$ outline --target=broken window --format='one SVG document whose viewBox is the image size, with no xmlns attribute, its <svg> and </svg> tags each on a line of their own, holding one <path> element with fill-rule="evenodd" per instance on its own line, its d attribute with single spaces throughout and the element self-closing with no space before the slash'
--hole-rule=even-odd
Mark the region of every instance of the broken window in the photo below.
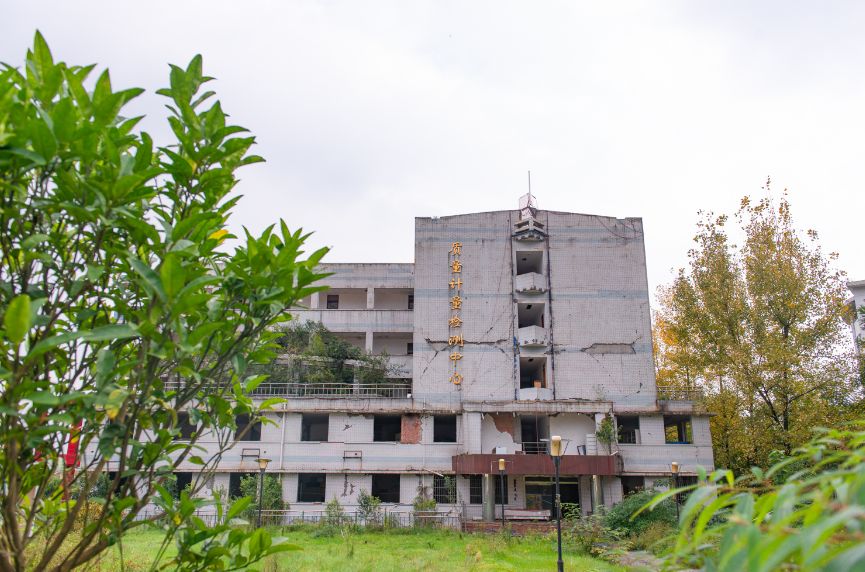
<svg viewBox="0 0 865 572">
<path fill-rule="evenodd" d="M 375 415 L 373 422 L 373 440 L 376 442 L 399 442 L 401 439 L 401 427 L 402 421 L 400 415 Z"/>
<path fill-rule="evenodd" d="M 665 440 L 666 444 L 689 444 L 693 443 L 692 434 L 691 416 L 673 415 L 665 415 L 663 418 L 664 422 Z"/>
<path fill-rule="evenodd" d="M 335 294 L 328 294 L 326 300 L 326 309 L 339 309 L 339 295 Z"/>
<path fill-rule="evenodd" d="M 520 357 L 520 389 L 536 387 L 542 388 L 546 386 L 546 362 L 545 358 L 539 357 Z"/>
<path fill-rule="evenodd" d="M 502 475 L 495 475 L 495 504 L 499 505 L 502 504 Z M 504 474 L 504 487 L 505 495 L 504 504 L 509 504 L 507 497 L 508 483 L 508 476 Z"/>
<path fill-rule="evenodd" d="M 645 489 L 645 478 L 642 476 L 622 476 L 621 479 L 624 497 Z"/>
<path fill-rule="evenodd" d="M 248 472 L 246 473 L 230 473 L 229 478 L 229 496 L 233 499 L 243 496 L 241 489 L 241 479 L 248 477 L 256 477 L 255 473 Z"/>
<path fill-rule="evenodd" d="M 639 416 L 617 416 L 618 428 L 618 442 L 622 444 L 638 444 L 639 424 Z"/>
<path fill-rule="evenodd" d="M 400 503 L 400 474 L 373 474 L 372 478 L 371 495 L 380 499 L 384 503 Z"/>
<path fill-rule="evenodd" d="M 549 441 L 549 419 L 544 416 L 520 416 L 520 429 L 521 433 L 522 449 L 525 454 L 547 454 Z"/>
<path fill-rule="evenodd" d="M 531 303 L 521 303 L 517 305 L 518 321 L 518 328 L 534 326 L 544 327 L 544 313 L 545 305 L 542 303 L 533 302 Z"/>
<path fill-rule="evenodd" d="M 236 417 L 236 424 L 237 428 L 235 434 L 235 438 L 240 441 L 261 441 L 261 422 L 250 423 L 250 419 L 248 414 L 241 414 Z"/>
<path fill-rule="evenodd" d="M 482 504 L 483 500 L 483 479 L 481 475 L 469 475 L 469 504 Z"/>
<path fill-rule="evenodd" d="M 326 414 L 302 414 L 301 437 L 301 441 L 309 441 L 324 442 L 328 441 L 328 434 L 329 416 Z"/>
<path fill-rule="evenodd" d="M 516 271 L 517 275 L 532 273 L 542 274 L 543 252 L 541 251 L 516 251 Z"/>
<path fill-rule="evenodd" d="M 408 298 L 408 309 L 413 311 L 414 307 L 414 295 L 409 293 Z"/>
<path fill-rule="evenodd" d="M 180 431 L 179 434 L 174 437 L 175 440 L 190 440 L 197 429 L 197 425 L 190 422 L 189 412 L 183 411 L 178 413 L 178 426 Z"/>
<path fill-rule="evenodd" d="M 455 443 L 457 440 L 457 424 L 456 415 L 437 415 L 433 417 L 433 442 Z"/>
<path fill-rule="evenodd" d="M 325 502 L 326 473 L 300 473 L 298 476 L 298 485 L 297 502 Z"/>
<path fill-rule="evenodd" d="M 179 498 L 181 493 L 188 487 L 191 487 L 193 475 L 193 472 L 176 472 L 172 474 L 175 476 L 174 491 L 174 498 Z"/>
<path fill-rule="evenodd" d="M 440 504 L 456 504 L 456 483 L 455 476 L 447 475 L 433 475 L 433 497 L 436 502 Z"/>
</svg>

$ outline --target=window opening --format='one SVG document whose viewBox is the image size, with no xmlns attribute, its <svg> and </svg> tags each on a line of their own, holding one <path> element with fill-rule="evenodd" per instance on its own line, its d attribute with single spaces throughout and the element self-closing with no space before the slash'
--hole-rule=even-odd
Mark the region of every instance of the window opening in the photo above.
<svg viewBox="0 0 865 572">
<path fill-rule="evenodd" d="M 437 504 L 456 504 L 456 483 L 455 476 L 449 475 L 433 475 L 433 497 Z"/>
<path fill-rule="evenodd" d="M 325 502 L 326 473 L 300 473 L 298 476 L 298 489 L 297 502 Z"/>
<path fill-rule="evenodd" d="M 373 474 L 372 477 L 371 495 L 378 498 L 385 503 L 400 503 L 400 474 Z"/>
<path fill-rule="evenodd" d="M 639 420 L 638 416 L 617 416 L 618 428 L 618 442 L 622 444 L 638 444 Z"/>
<path fill-rule="evenodd" d="M 542 274 L 543 253 L 540 251 L 516 251 L 516 271 L 517 275 L 532 273 Z"/>
<path fill-rule="evenodd" d="M 248 477 L 256 477 L 255 473 L 246 472 L 244 473 L 230 473 L 229 478 L 229 496 L 232 498 L 238 498 L 242 496 L 241 485 L 241 479 Z"/>
<path fill-rule="evenodd" d="M 481 475 L 469 475 L 469 504 L 482 504 L 483 500 L 483 481 Z"/>
<path fill-rule="evenodd" d="M 437 415 L 433 417 L 433 424 L 434 442 L 456 443 L 457 439 L 457 420 L 456 415 Z"/>
<path fill-rule="evenodd" d="M 326 309 L 339 309 L 339 295 L 333 294 L 328 294 L 326 301 Z"/>
<path fill-rule="evenodd" d="M 301 441 L 311 441 L 324 442 L 328 441 L 328 434 L 329 416 L 326 414 L 302 414 Z"/>
<path fill-rule="evenodd" d="M 241 414 L 236 417 L 236 423 L 237 429 L 235 433 L 235 438 L 240 441 L 261 441 L 261 423 L 260 421 L 250 424 L 249 414 Z"/>
<path fill-rule="evenodd" d="M 693 443 L 692 436 L 691 416 L 683 416 L 676 415 L 672 416 L 664 416 L 665 443 L 670 444 L 689 444 Z"/>
<path fill-rule="evenodd" d="M 623 495 L 627 496 L 643 490 L 645 489 L 645 478 L 642 476 L 622 476 L 621 480 L 623 491 Z"/>
<path fill-rule="evenodd" d="M 376 442 L 399 442 L 401 439 L 401 416 L 397 415 L 375 415 L 373 422 L 373 440 Z"/>
<path fill-rule="evenodd" d="M 414 295 L 409 293 L 408 298 L 408 305 L 407 305 L 409 310 L 413 310 L 414 308 Z"/>
</svg>

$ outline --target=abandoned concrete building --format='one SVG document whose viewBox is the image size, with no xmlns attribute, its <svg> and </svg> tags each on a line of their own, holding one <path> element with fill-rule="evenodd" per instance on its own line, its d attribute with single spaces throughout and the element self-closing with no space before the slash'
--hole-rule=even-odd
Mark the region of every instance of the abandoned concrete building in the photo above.
<svg viewBox="0 0 865 572">
<path fill-rule="evenodd" d="M 257 458 L 268 457 L 267 475 L 279 475 L 291 512 L 312 514 L 335 497 L 350 511 L 362 489 L 378 497 L 392 510 L 409 510 L 420 489 L 436 499 L 439 510 L 471 520 L 498 518 L 502 501 L 508 518 L 546 517 L 551 511 L 553 463 L 548 453 L 549 437 L 560 434 L 566 447 L 561 465 L 561 499 L 588 514 L 600 504 L 613 505 L 630 492 L 670 477 L 671 462 L 679 463 L 681 478 L 693 478 L 698 467 L 714 468 L 708 415 L 691 392 L 655 386 L 642 220 L 538 210 L 527 195 L 518 210 L 415 219 L 415 263 L 325 264 L 327 291 L 304 300 L 293 316 L 294 320 L 319 322 L 340 338 L 376 354 L 386 351 L 392 366 L 386 383 L 321 383 L 300 379 L 285 383 L 265 383 L 256 390 L 263 396 L 286 396 L 288 400 L 269 415 L 276 423 L 257 426 L 221 460 L 211 486 L 236 492 L 241 475 L 258 472 Z M 505 459 L 503 499 L 498 460 Z"/>
</svg>

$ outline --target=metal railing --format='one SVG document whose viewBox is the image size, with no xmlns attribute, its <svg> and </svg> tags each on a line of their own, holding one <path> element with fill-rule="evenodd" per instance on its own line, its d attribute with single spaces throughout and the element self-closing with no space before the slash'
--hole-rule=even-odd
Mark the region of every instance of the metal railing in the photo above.
<svg viewBox="0 0 865 572">
<path fill-rule="evenodd" d="M 702 389 L 696 388 L 684 388 L 680 387 L 659 385 L 657 388 L 658 399 L 666 401 L 699 401 L 703 399 L 704 393 Z"/>
<path fill-rule="evenodd" d="M 544 455 L 548 454 L 548 442 L 523 442 L 522 445 L 523 452 L 526 454 L 539 455 Z"/>
<path fill-rule="evenodd" d="M 444 512 L 428 511 L 417 513 L 409 509 L 384 507 L 375 515 L 365 516 L 352 505 L 344 505 L 342 514 L 328 513 L 325 508 L 303 508 L 280 510 L 261 510 L 261 521 L 263 526 L 289 526 L 305 524 L 320 525 L 347 525 L 395 528 L 409 528 L 413 527 L 432 528 L 461 528 L 463 519 L 461 513 L 452 511 Z M 193 514 L 208 526 L 216 526 L 218 516 L 212 511 L 197 511 Z M 135 520 L 157 520 L 162 516 L 156 512 L 145 511 L 137 514 Z M 254 509 L 240 517 L 254 524 L 259 514 Z"/>
<path fill-rule="evenodd" d="M 407 398 L 411 395 L 411 383 L 403 382 L 381 383 L 305 383 L 291 382 L 287 383 L 273 382 L 265 382 L 256 387 L 250 395 L 254 397 L 292 397 L 325 398 Z M 182 382 L 166 382 L 166 390 L 176 390 L 182 388 Z"/>
</svg>

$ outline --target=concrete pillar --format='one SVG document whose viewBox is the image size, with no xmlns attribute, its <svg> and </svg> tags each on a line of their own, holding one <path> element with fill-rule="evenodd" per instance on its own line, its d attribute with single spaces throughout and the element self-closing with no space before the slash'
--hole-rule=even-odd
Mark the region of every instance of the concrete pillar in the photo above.
<svg viewBox="0 0 865 572">
<path fill-rule="evenodd" d="M 367 309 L 370 310 L 374 309 L 375 305 L 375 289 L 370 286 L 367 290 Z"/>
<path fill-rule="evenodd" d="M 598 511 L 599 508 L 604 505 L 603 492 L 601 480 L 600 476 L 596 475 L 592 475 L 592 507 L 593 513 Z"/>
<path fill-rule="evenodd" d="M 310 301 L 310 309 L 318 309 L 322 306 L 320 304 L 321 292 L 316 292 L 311 294 Z"/>
<path fill-rule="evenodd" d="M 484 474 L 482 478 L 482 486 L 483 484 L 482 497 L 483 504 L 482 511 L 482 516 L 484 521 L 491 522 L 495 521 L 496 516 L 495 515 L 495 488 L 497 484 L 496 479 L 496 475 L 488 474 Z"/>
<path fill-rule="evenodd" d="M 367 353 L 373 353 L 373 331 L 369 330 L 365 332 L 365 349 Z"/>
</svg>

